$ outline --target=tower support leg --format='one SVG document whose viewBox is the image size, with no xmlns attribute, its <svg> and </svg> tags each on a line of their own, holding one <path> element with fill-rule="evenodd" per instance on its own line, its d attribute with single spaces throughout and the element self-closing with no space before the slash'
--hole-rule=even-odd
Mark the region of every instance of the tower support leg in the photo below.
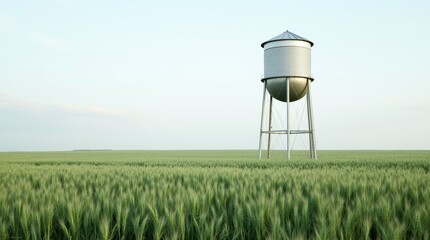
<svg viewBox="0 0 430 240">
<path fill-rule="evenodd" d="M 289 160 L 291 159 L 290 138 L 290 100 L 290 82 L 289 78 L 286 78 L 286 99 L 287 113 L 286 111 L 287 117 L 287 133 L 286 131 L 287 137 L 287 159 Z"/>
<path fill-rule="evenodd" d="M 264 115 L 265 109 L 266 91 L 267 81 L 268 80 L 264 81 L 263 95 L 262 106 L 261 118 L 260 131 L 259 145 L 258 156 L 259 161 L 261 158 L 261 153 L 262 141 L 263 131 Z"/>
<path fill-rule="evenodd" d="M 272 121 L 272 110 L 273 98 L 274 97 L 270 96 L 269 109 L 269 120 L 268 141 L 267 158 L 270 158 L 270 154 L 271 140 Z"/>
<path fill-rule="evenodd" d="M 308 85 L 307 94 L 307 105 L 308 119 L 309 135 L 310 155 L 311 158 L 313 159 L 317 159 L 316 147 L 315 140 L 315 132 L 313 118 L 312 103 L 311 94 L 311 90 L 310 84 L 311 86 L 311 81 L 309 78 L 307 84 Z"/>
</svg>

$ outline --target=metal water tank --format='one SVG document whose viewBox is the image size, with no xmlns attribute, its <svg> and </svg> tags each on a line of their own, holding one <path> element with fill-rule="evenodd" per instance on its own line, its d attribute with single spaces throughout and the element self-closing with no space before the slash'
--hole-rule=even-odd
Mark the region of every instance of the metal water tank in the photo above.
<svg viewBox="0 0 430 240">
<path fill-rule="evenodd" d="M 290 102 L 298 100 L 307 94 L 307 85 L 308 79 L 313 80 L 311 73 L 311 48 L 314 43 L 307 39 L 288 31 L 286 31 L 281 34 L 261 44 L 264 49 L 264 76 L 261 81 L 267 81 L 266 87 L 271 96 L 281 101 L 286 102 L 286 81 L 288 77 L 290 83 Z"/>
</svg>

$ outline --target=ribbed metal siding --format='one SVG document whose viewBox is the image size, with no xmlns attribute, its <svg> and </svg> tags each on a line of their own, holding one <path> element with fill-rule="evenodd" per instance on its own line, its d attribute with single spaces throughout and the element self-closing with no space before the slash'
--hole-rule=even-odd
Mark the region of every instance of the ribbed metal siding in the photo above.
<svg viewBox="0 0 430 240">
<path fill-rule="evenodd" d="M 264 55 L 264 78 L 279 77 L 283 76 L 284 77 L 292 76 L 299 77 L 311 78 L 311 46 L 309 43 L 302 41 L 295 41 L 289 40 L 287 41 L 280 41 L 266 44 L 264 47 L 265 48 Z"/>
</svg>

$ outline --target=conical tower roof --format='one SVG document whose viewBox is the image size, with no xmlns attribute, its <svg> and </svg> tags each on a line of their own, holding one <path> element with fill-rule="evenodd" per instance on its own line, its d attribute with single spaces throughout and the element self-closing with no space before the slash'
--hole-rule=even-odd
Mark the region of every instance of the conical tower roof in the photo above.
<svg viewBox="0 0 430 240">
<path fill-rule="evenodd" d="M 266 43 L 278 41 L 291 40 L 295 40 L 304 41 L 310 43 L 312 47 L 313 46 L 313 42 L 305 38 L 291 32 L 288 31 L 288 30 L 270 39 L 269 40 L 262 43 L 261 46 L 262 47 L 264 48 L 264 46 Z"/>
</svg>

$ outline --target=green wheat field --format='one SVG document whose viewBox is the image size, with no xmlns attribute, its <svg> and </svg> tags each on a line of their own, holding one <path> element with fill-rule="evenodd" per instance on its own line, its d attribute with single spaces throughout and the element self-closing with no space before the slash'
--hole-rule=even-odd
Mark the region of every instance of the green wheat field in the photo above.
<svg viewBox="0 0 430 240">
<path fill-rule="evenodd" d="M 293 160 L 286 160 L 283 152 L 274 152 L 271 159 L 257 160 L 257 151 L 111 151 L 32 152 L 0 153 L 0 239 L 430 239 L 430 151 L 319 151 L 319 160 L 308 159 L 305 152 L 293 152 Z"/>
</svg>

